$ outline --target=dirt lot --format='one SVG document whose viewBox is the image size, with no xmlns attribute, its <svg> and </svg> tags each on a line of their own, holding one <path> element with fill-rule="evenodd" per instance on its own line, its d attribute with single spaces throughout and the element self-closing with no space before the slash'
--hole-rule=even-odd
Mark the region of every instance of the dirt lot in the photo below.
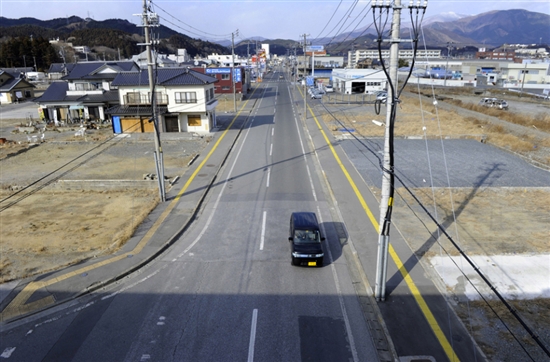
<svg viewBox="0 0 550 362">
<path fill-rule="evenodd" d="M 90 130 L 84 138 L 73 135 L 77 129 L 46 130 L 44 143 L 29 145 L 26 134 L 13 134 L 12 129 L 21 123 L 22 119 L 2 118 L 0 122 L 1 137 L 10 142 L 0 145 L 0 231 L 0 282 L 31 276 L 101 254 L 111 253 L 123 244 L 158 201 L 156 186 L 148 189 L 114 189 L 98 191 L 70 191 L 48 186 L 19 200 L 25 193 L 23 189 L 44 177 L 43 183 L 57 180 L 142 180 L 144 174 L 155 173 L 153 157 L 153 141 L 145 136 L 133 135 L 129 138 L 105 141 L 113 135 L 110 129 Z M 408 94 L 403 96 L 395 131 L 397 137 L 418 136 L 437 137 L 471 137 L 500 147 L 542 167 L 550 167 L 550 123 L 548 102 L 513 99 L 520 105 L 505 114 L 515 119 L 526 113 L 538 122 L 536 126 L 505 121 L 496 124 L 490 116 L 495 114 L 472 108 L 468 103 L 477 103 L 479 97 L 466 94 L 449 94 L 445 95 L 461 102 L 444 101 L 436 108 L 429 97 Z M 498 189 L 470 190 L 453 190 L 453 203 L 465 206 L 456 222 L 463 245 L 471 254 L 534 253 L 550 253 L 549 240 L 550 192 L 546 189 Z M 473 323 L 476 339 L 491 360 L 523 360 L 501 344 L 510 339 L 483 305 L 457 303 L 458 315 L 472 315 L 465 308 L 472 308 L 476 318 Z M 342 125 L 356 129 L 359 136 L 383 136 L 383 128 L 371 124 L 372 119 L 384 120 L 385 108 L 376 116 L 373 109 L 353 105 L 330 105 L 331 109 L 338 110 L 340 124 L 327 114 L 322 117 L 337 137 Z M 411 247 L 421 256 L 436 252 L 437 243 L 426 244 L 425 235 L 434 231 L 425 218 L 411 211 L 412 200 L 405 195 L 396 200 L 395 218 L 401 220 L 398 225 L 410 238 Z M 166 175 L 172 177 L 185 173 L 187 162 L 206 145 L 207 138 L 163 142 Z M 545 341 L 550 342 L 550 302 L 544 301 L 515 301 L 516 307 L 526 315 Z M 428 189 L 413 190 L 427 204 L 437 203 L 441 216 L 452 214 L 448 193 L 436 193 L 434 202 Z M 521 107 L 536 108 L 542 111 L 516 113 Z M 47 176 L 55 169 L 61 169 L 56 175 Z M 465 318 L 465 324 L 472 324 L 472 318 Z M 87 156 L 73 161 L 88 151 Z M 448 229 L 455 229 L 451 222 Z M 518 243 L 519 238 L 527 242 Z"/>
<path fill-rule="evenodd" d="M 47 129 L 44 143 L 28 144 L 25 135 L 14 133 L 2 134 L 8 141 L 17 140 L 0 145 L 0 165 L 1 169 L 0 190 L 0 227 L 2 231 L 0 247 L 0 282 L 5 282 L 38 274 L 100 255 L 114 252 L 129 239 L 135 229 L 158 203 L 157 181 L 144 181 L 144 174 L 156 174 L 153 152 L 154 143 L 151 137 L 136 134 L 126 138 L 113 138 L 111 129 L 88 130 L 85 138 L 75 136 L 75 129 L 66 128 L 61 130 Z M 183 175 L 191 158 L 202 150 L 210 138 L 187 139 L 163 141 L 164 167 L 166 176 L 172 178 Z M 94 184 L 102 180 L 125 180 L 134 181 L 135 187 L 117 186 L 96 190 Z M 56 183 L 69 180 L 76 184 L 84 184 L 85 190 L 68 190 Z M 20 121 L 3 119 L 2 130 L 18 125 Z"/>
</svg>

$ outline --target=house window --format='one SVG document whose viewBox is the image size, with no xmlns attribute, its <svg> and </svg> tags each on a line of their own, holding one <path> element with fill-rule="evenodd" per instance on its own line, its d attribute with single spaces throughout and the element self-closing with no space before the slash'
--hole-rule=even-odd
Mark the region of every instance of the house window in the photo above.
<svg viewBox="0 0 550 362">
<path fill-rule="evenodd" d="M 222 86 L 222 90 L 226 90 L 227 91 L 231 89 L 231 87 L 229 86 Z"/>
<path fill-rule="evenodd" d="M 199 115 L 189 115 L 187 116 L 188 120 L 188 126 L 199 127 L 201 126 L 201 116 Z"/>
<path fill-rule="evenodd" d="M 214 94 L 214 88 L 210 88 L 210 99 L 213 99 L 215 97 Z"/>
<path fill-rule="evenodd" d="M 126 103 L 129 104 L 140 104 L 141 96 L 142 95 L 138 92 L 130 92 L 126 93 Z"/>
<path fill-rule="evenodd" d="M 176 92 L 175 95 L 175 99 L 177 104 L 186 103 L 197 103 L 197 101 L 196 92 Z"/>
<path fill-rule="evenodd" d="M 230 74 L 222 74 L 221 76 L 221 80 L 230 80 Z"/>
</svg>

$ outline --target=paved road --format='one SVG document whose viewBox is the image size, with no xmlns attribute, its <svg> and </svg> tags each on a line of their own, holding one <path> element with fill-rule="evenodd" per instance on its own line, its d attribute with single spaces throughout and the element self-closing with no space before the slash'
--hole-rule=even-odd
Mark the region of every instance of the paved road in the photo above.
<svg viewBox="0 0 550 362">
<path fill-rule="evenodd" d="M 2 334 L 0 349 L 14 360 L 68 361 L 134 361 L 138 360 L 181 361 L 308 361 L 375 361 L 378 356 L 351 279 L 331 215 L 306 137 L 296 117 L 286 83 L 265 81 L 257 92 L 256 105 L 194 223 L 165 254 L 118 284 L 81 298 L 77 305 L 22 322 Z M 305 210 L 317 212 L 326 236 L 326 266 L 322 268 L 291 267 L 287 236 L 290 211 Z M 186 203 L 175 206 L 167 222 L 176 223 L 180 213 L 186 213 Z"/>
</svg>

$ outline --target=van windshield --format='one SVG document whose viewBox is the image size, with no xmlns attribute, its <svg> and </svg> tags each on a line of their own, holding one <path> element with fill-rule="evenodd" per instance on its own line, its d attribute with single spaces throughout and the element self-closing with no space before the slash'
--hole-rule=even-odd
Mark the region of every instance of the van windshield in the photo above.
<svg viewBox="0 0 550 362">
<path fill-rule="evenodd" d="M 320 243 L 320 238 L 319 231 L 317 230 L 295 230 L 294 241 L 296 243 Z"/>
</svg>

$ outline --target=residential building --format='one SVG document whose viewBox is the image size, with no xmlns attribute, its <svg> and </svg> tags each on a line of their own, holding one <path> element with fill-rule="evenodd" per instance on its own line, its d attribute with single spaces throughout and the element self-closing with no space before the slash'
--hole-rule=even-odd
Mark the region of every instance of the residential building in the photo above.
<svg viewBox="0 0 550 362">
<path fill-rule="evenodd" d="M 222 55 L 215 53 L 207 56 L 207 60 L 212 64 L 217 65 L 221 67 L 231 67 L 232 65 L 236 67 L 241 66 L 246 66 L 248 62 L 248 59 L 239 57 L 238 55 L 231 55 L 233 54 L 226 55 Z"/>
<path fill-rule="evenodd" d="M 137 65 L 129 60 L 120 62 L 88 62 L 76 63 L 65 67 L 63 71 L 68 73 L 61 77 L 60 81 L 53 82 L 39 98 L 35 99 L 43 113 L 43 117 L 56 123 L 61 122 L 73 122 L 83 120 L 101 121 L 107 119 L 105 110 L 115 105 L 119 104 L 118 93 L 116 89 L 112 88 L 112 82 L 120 71 L 138 70 Z"/>
<path fill-rule="evenodd" d="M 188 68 L 158 68 L 155 72 L 156 79 L 154 97 L 152 98 L 148 78 L 148 72 L 144 70 L 119 73 L 111 84 L 118 89 L 120 104 L 108 110 L 108 114 L 112 115 L 113 129 L 115 133 L 154 132 L 154 123 L 149 121 L 153 118 L 153 99 L 155 103 L 158 117 L 158 132 L 184 132 L 207 133 L 212 131 L 216 126 L 216 107 L 218 103 L 214 95 L 214 90 L 217 79 Z"/>
<path fill-rule="evenodd" d="M 34 98 L 34 94 L 35 86 L 28 81 L 26 79 L 23 72 L 17 71 L 13 69 L 0 69 L 0 104 L 7 104 L 14 103 Z"/>
</svg>

